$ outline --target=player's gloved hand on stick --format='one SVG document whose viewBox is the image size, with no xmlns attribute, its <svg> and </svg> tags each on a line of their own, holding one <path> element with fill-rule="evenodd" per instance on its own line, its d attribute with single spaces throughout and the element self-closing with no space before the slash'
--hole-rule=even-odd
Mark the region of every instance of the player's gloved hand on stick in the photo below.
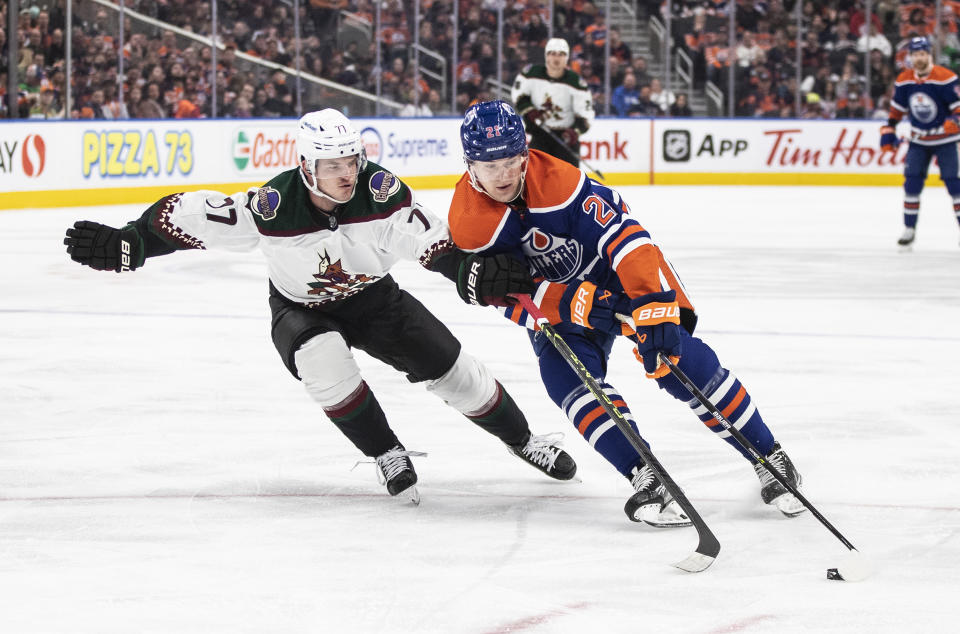
<svg viewBox="0 0 960 634">
<path fill-rule="evenodd" d="M 946 118 L 943 125 L 944 133 L 948 135 L 954 135 L 960 133 L 960 118 L 956 115 L 951 115 Z"/>
<path fill-rule="evenodd" d="M 888 126 L 882 126 L 880 130 L 881 135 L 880 140 L 880 146 L 882 151 L 895 151 L 902 141 L 896 136 L 895 128 Z"/>
<path fill-rule="evenodd" d="M 546 116 L 546 114 L 543 110 L 532 108 L 522 114 L 525 121 L 529 124 L 537 126 L 542 126 Z"/>
<path fill-rule="evenodd" d="M 551 324 L 565 322 L 603 331 L 621 333 L 621 328 L 616 313 L 630 313 L 630 303 L 628 298 L 620 293 L 616 295 L 588 281 L 566 284 L 542 281 L 532 295 L 532 299 Z"/>
<path fill-rule="evenodd" d="M 579 141 L 580 133 L 575 129 L 571 128 L 567 128 L 562 131 L 561 136 L 564 143 L 573 148 Z"/>
<path fill-rule="evenodd" d="M 470 253 L 461 264 L 458 273 L 457 287 L 460 297 L 468 304 L 503 306 L 515 304 L 516 300 L 509 296 L 513 294 L 530 294 L 536 288 L 527 264 L 507 254 L 499 254 L 492 256 L 483 256 Z"/>
<path fill-rule="evenodd" d="M 121 272 L 135 270 L 144 263 L 144 250 L 142 238 L 131 224 L 119 229 L 91 221 L 77 221 L 72 228 L 67 229 L 64 241 L 68 253 L 74 261 L 98 270 Z"/>
<path fill-rule="evenodd" d="M 682 353 L 682 343 L 680 333 L 679 307 L 674 289 L 663 292 L 650 293 L 631 300 L 631 306 L 635 332 L 634 338 L 637 343 L 636 354 L 643 364 L 648 378 L 659 378 L 669 373 L 669 368 L 665 365 L 661 365 L 657 354 L 661 352 L 676 363 Z"/>
</svg>

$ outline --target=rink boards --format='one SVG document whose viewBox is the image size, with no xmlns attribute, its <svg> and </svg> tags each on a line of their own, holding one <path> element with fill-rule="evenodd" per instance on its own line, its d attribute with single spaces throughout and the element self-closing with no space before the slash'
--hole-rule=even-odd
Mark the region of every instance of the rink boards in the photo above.
<svg viewBox="0 0 960 634">
<path fill-rule="evenodd" d="M 173 120 L 18 122 L 0 122 L 0 208 L 48 207 L 149 202 L 173 191 L 209 189 L 231 192 L 262 183 L 296 164 L 294 119 L 268 120 Z M 597 119 L 582 140 L 581 155 L 586 170 L 598 170 L 611 185 L 817 185 L 854 186 L 901 185 L 906 143 L 895 154 L 878 151 L 880 121 L 737 120 L 707 119 Z M 357 119 L 369 158 L 395 172 L 416 189 L 451 188 L 463 172 L 457 117 L 424 119 Z"/>
</svg>

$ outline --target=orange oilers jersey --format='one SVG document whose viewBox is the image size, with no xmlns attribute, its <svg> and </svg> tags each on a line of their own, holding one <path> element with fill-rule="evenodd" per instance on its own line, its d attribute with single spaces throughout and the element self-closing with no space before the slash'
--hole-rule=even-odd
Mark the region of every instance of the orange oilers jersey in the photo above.
<svg viewBox="0 0 960 634">
<path fill-rule="evenodd" d="M 467 173 L 457 182 L 448 217 L 452 236 L 457 246 L 466 251 L 487 254 L 507 253 L 526 260 L 535 276 L 554 282 L 568 283 L 586 280 L 614 293 L 624 293 L 631 298 L 668 289 L 676 290 L 679 305 L 692 310 L 692 305 L 679 278 L 648 233 L 632 216 L 628 207 L 618 192 L 587 177 L 585 173 L 565 162 L 537 150 L 530 150 L 522 203 L 510 205 L 498 202 L 473 187 Z"/>
</svg>

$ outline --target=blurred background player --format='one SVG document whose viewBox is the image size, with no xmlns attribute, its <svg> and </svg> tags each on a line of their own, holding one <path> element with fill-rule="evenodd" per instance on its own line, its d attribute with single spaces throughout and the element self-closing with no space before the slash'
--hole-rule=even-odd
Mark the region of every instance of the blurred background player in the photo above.
<svg viewBox="0 0 960 634">
<path fill-rule="evenodd" d="M 914 242 L 919 210 L 919 200 L 932 158 L 936 155 L 941 177 L 952 199 L 954 212 L 960 224 L 960 180 L 958 176 L 958 154 L 957 143 L 960 138 L 960 87 L 955 73 L 941 66 L 933 64 L 930 42 L 924 37 L 913 37 L 907 45 L 912 68 L 904 69 L 897 78 L 887 124 L 881 128 L 880 149 L 893 152 L 901 143 L 895 132 L 896 125 L 906 113 L 911 124 L 910 141 L 905 160 L 903 217 L 905 228 L 897 244 L 907 246 Z"/>
<path fill-rule="evenodd" d="M 414 260 L 458 283 L 458 288 L 481 295 L 501 294 L 518 263 L 504 256 L 489 258 L 465 254 L 454 247 L 446 224 L 414 199 L 413 192 L 393 174 L 367 161 L 360 134 L 343 114 L 330 108 L 300 118 L 296 142 L 301 164 L 276 176 L 265 185 L 229 196 L 210 191 L 170 194 L 152 205 L 141 217 L 118 230 L 92 221 L 75 222 L 64 241 L 73 260 L 96 269 L 120 272 L 137 270 L 146 259 L 184 249 L 221 248 L 236 251 L 263 250 L 269 268 L 269 303 L 272 314 L 272 339 L 285 365 L 337 427 L 363 454 L 374 458 L 391 496 L 406 491 L 417 502 L 415 471 L 409 453 L 392 430 L 374 394 L 363 379 L 351 348 L 358 348 L 403 373 L 507 445 L 511 452 L 555 479 L 572 479 L 577 466 L 550 436 L 532 436 L 525 417 L 503 387 L 478 360 L 466 353 L 448 328 L 393 280 L 388 270 L 401 259 Z"/>
<path fill-rule="evenodd" d="M 605 378 L 608 358 L 617 335 L 629 333 L 648 376 L 673 397 L 689 405 L 700 420 L 752 462 L 752 458 L 658 360 L 658 352 L 678 359 L 679 367 L 790 483 L 800 488 L 801 477 L 765 423 L 749 393 L 733 373 L 721 365 L 713 349 L 693 334 L 698 318 L 678 276 L 645 229 L 632 217 L 620 195 L 556 158 L 526 146 L 522 120 L 508 104 L 493 100 L 469 108 L 460 129 L 467 171 L 457 183 L 449 212 L 450 231 L 458 248 L 483 255 L 506 254 L 525 258 L 541 284 L 531 296 L 568 344 L 635 429 L 636 424 L 620 393 Z M 544 335 L 530 332 L 545 389 L 591 446 L 632 482 L 635 492 L 624 508 L 629 518 L 658 526 L 688 526 L 689 521 L 642 458 Z M 761 498 L 789 517 L 801 513 L 805 507 L 759 464 L 753 464 L 761 483 Z M 622 329 L 617 322 L 590 318 L 600 297 L 617 309 L 632 314 L 632 328 Z M 527 312 L 515 304 L 501 309 L 509 319 L 533 329 L 534 323 Z"/>
<path fill-rule="evenodd" d="M 545 46 L 545 65 L 528 65 L 515 79 L 511 93 L 511 99 L 527 124 L 526 128 L 531 137 L 530 146 L 579 167 L 580 147 L 579 137 L 588 130 L 595 117 L 590 92 L 586 83 L 577 73 L 567 67 L 570 47 L 563 38 L 551 38 Z"/>
</svg>

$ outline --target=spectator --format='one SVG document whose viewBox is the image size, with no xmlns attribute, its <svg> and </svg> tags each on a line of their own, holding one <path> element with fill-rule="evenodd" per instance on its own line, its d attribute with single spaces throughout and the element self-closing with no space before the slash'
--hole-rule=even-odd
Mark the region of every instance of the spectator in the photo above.
<svg viewBox="0 0 960 634">
<path fill-rule="evenodd" d="M 117 94 L 117 85 L 113 83 L 104 84 L 103 91 L 103 103 L 101 107 L 105 119 L 120 120 L 130 119 L 129 113 L 124 102 L 118 99 Z"/>
<path fill-rule="evenodd" d="M 610 56 L 615 59 L 624 64 L 629 64 L 633 57 L 630 47 L 622 41 L 620 32 L 617 27 L 613 26 L 610 29 Z"/>
<path fill-rule="evenodd" d="M 653 78 L 650 84 L 650 98 L 659 108 L 664 113 L 668 112 L 670 107 L 675 101 L 675 97 L 673 91 L 665 91 L 659 78 Z"/>
<path fill-rule="evenodd" d="M 160 89 L 158 83 L 152 82 L 146 86 L 146 93 L 137 106 L 137 110 L 136 117 L 146 119 L 163 119 L 167 117 L 164 109 L 160 102 Z"/>
<path fill-rule="evenodd" d="M 805 97 L 805 103 L 800 115 L 801 119 L 824 119 L 825 117 L 821 107 L 821 100 L 819 94 L 812 92 L 808 92 Z"/>
<path fill-rule="evenodd" d="M 677 94 L 675 102 L 670 106 L 669 115 L 672 117 L 692 117 L 693 113 L 687 102 L 687 94 L 682 92 Z"/>
<path fill-rule="evenodd" d="M 736 56 L 737 64 L 742 68 L 746 68 L 751 66 L 759 60 L 765 59 L 765 55 L 763 49 L 757 44 L 755 36 L 752 32 L 747 31 L 743 35 L 740 45 L 736 48 Z"/>
<path fill-rule="evenodd" d="M 633 72 L 628 71 L 624 77 L 623 84 L 614 89 L 611 98 L 611 105 L 619 116 L 626 117 L 631 107 L 637 105 L 640 99 L 640 92 L 637 87 L 637 82 L 636 77 Z"/>
<path fill-rule="evenodd" d="M 878 50 L 882 53 L 884 58 L 890 58 L 892 55 L 892 46 L 890 42 L 877 28 L 875 24 L 871 24 L 869 31 L 869 35 L 864 35 L 859 38 L 857 42 L 857 51 L 863 55 L 869 51 Z"/>
<path fill-rule="evenodd" d="M 31 107 L 28 115 L 30 119 L 64 119 L 64 109 L 57 96 L 53 88 L 47 87 L 41 90 L 36 101 Z"/>
<path fill-rule="evenodd" d="M 640 88 L 640 95 L 636 104 L 635 104 L 628 109 L 628 116 L 633 117 L 651 117 L 662 116 L 663 113 L 657 104 L 650 99 L 651 90 L 649 85 L 645 85 Z"/>
</svg>

